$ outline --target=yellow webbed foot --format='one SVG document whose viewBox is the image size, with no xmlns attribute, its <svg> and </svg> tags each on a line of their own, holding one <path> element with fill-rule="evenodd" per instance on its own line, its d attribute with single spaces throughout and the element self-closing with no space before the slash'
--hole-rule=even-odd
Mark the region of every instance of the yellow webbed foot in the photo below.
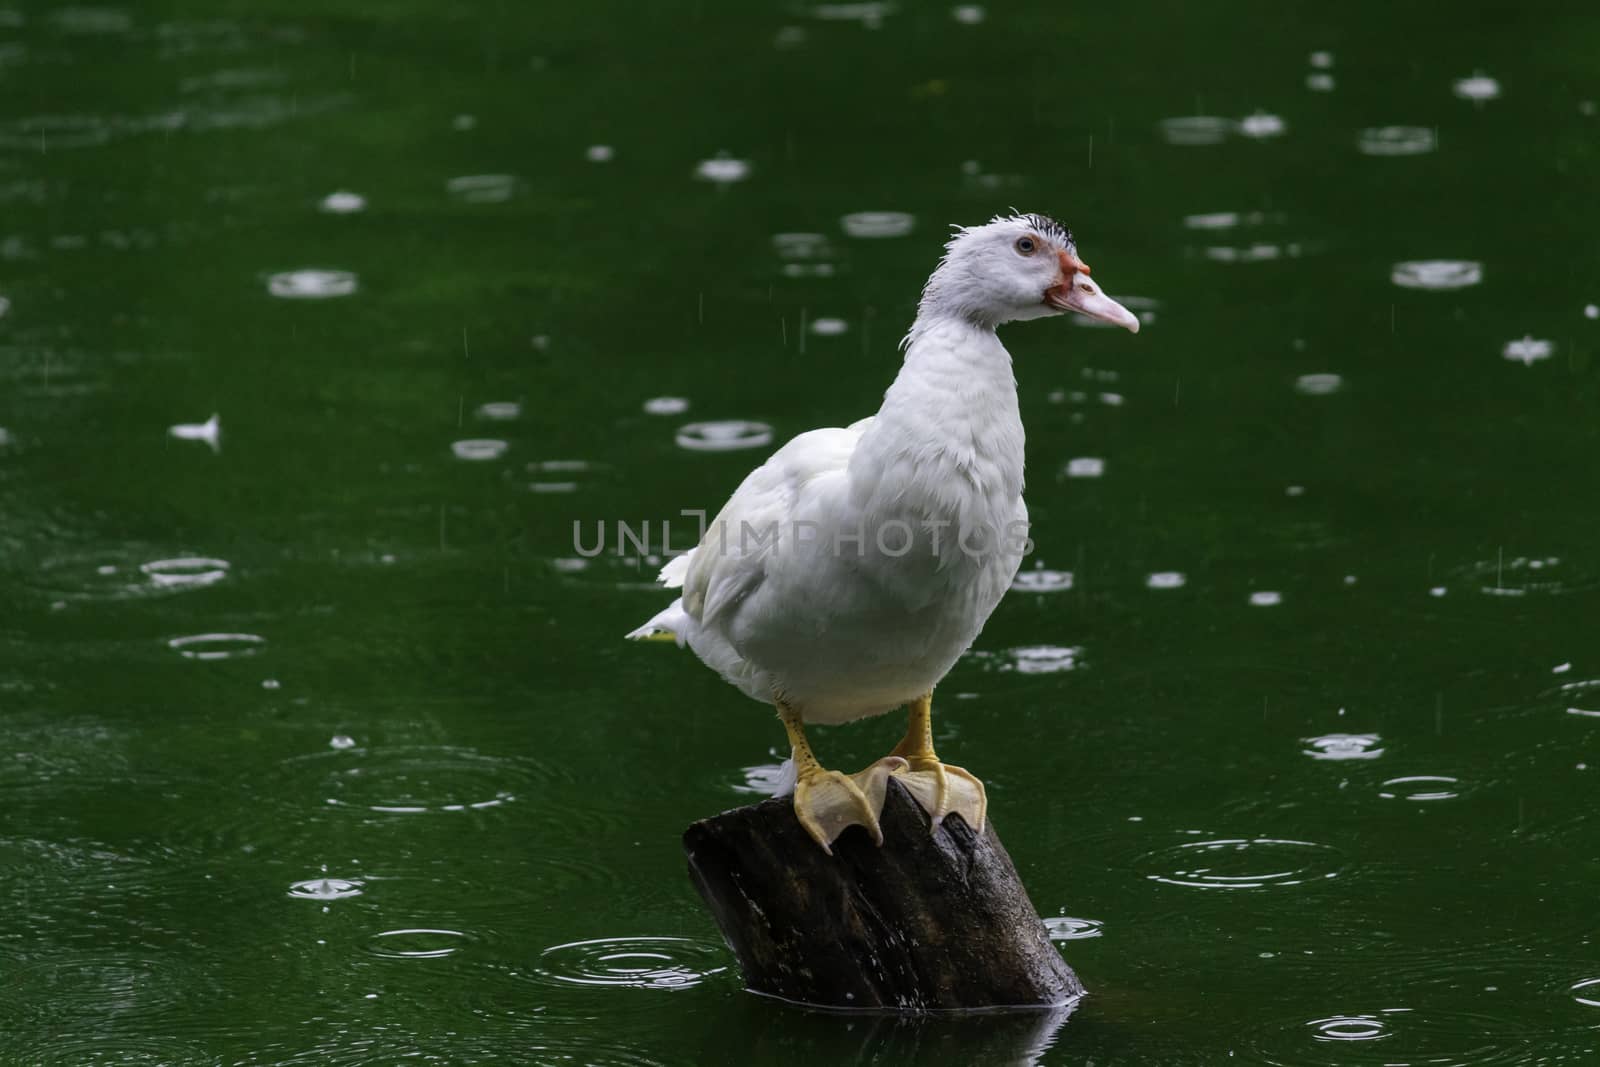
<svg viewBox="0 0 1600 1067">
<path fill-rule="evenodd" d="M 796 785 L 793 800 L 795 812 L 803 827 L 825 852 L 832 854 L 831 844 L 851 825 L 860 825 L 866 828 L 878 846 L 884 842 L 878 816 L 884 803 L 888 779 L 891 774 L 904 771 L 908 766 L 906 760 L 890 755 L 853 775 L 814 766 L 808 771 L 802 771 Z"/>
<path fill-rule="evenodd" d="M 952 813 L 958 814 L 976 832 L 981 833 L 985 825 L 987 805 L 986 792 L 981 781 L 965 769 L 957 766 L 944 764 L 935 759 L 912 757 L 909 762 L 909 769 L 899 773 L 898 780 L 904 784 L 932 820 L 932 830 L 937 831 L 945 817 Z"/>
</svg>

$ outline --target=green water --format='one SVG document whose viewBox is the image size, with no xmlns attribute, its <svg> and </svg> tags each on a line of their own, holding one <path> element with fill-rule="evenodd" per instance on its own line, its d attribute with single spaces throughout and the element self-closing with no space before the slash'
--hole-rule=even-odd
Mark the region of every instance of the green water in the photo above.
<svg viewBox="0 0 1600 1067">
<path fill-rule="evenodd" d="M 0 0 L 0 1063 L 85 1064 L 706 1063 L 1587 1064 L 1600 1058 L 1600 630 L 1596 210 L 1600 20 L 1483 5 L 997 4 L 972 23 L 945 8 L 702 3 L 156 2 L 103 9 Z M 764 449 L 701 452 L 674 443 L 686 423 L 742 418 L 788 435 L 869 415 L 897 367 L 897 345 L 946 229 L 1012 207 L 1060 214 L 1112 294 L 1142 298 L 1139 336 L 1051 321 L 1009 329 L 1027 428 L 1035 568 L 941 688 L 935 722 L 941 753 L 987 780 L 993 819 L 1091 996 L 1069 1017 L 903 1023 L 822 1016 L 750 996 L 685 877 L 678 835 L 690 821 L 756 798 L 783 740 L 772 718 L 674 647 L 618 639 L 666 602 L 637 558 L 575 553 L 572 523 L 659 520 L 719 504 Z M 901 729 L 889 716 L 815 735 L 827 761 L 852 769 L 884 753 Z M 846 215 L 905 212 L 909 234 L 852 237 Z M 168 432 L 219 414 L 218 445 Z M 360 194 L 363 211 L 320 209 L 338 191 Z M 458 459 L 453 444 L 486 438 L 491 457 Z"/>
</svg>

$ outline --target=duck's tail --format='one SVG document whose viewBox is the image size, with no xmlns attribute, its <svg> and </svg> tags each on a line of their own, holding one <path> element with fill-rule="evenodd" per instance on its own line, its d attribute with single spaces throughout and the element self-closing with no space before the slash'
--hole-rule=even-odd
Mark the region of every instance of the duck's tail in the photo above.
<svg viewBox="0 0 1600 1067">
<path fill-rule="evenodd" d="M 695 623 L 683 608 L 682 599 L 678 597 L 667 607 L 641 626 L 625 635 L 627 640 L 675 640 L 679 647 L 684 646 Z"/>
</svg>

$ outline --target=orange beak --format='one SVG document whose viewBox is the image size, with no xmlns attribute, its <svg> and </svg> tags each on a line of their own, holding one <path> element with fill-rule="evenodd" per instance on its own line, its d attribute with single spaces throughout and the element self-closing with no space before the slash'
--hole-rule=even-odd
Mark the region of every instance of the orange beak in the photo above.
<svg viewBox="0 0 1600 1067">
<path fill-rule="evenodd" d="M 1058 254 L 1062 278 L 1060 282 L 1046 290 L 1044 302 L 1059 310 L 1076 312 L 1091 318 L 1117 325 L 1136 333 L 1140 326 L 1139 319 L 1119 303 L 1103 293 L 1097 285 L 1088 279 L 1091 269 L 1074 255 L 1062 250 Z"/>
</svg>

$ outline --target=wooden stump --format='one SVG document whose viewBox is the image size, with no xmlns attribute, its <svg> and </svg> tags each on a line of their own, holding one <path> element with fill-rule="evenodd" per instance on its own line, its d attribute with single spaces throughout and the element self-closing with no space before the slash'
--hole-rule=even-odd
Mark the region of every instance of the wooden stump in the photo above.
<svg viewBox="0 0 1600 1067">
<path fill-rule="evenodd" d="M 833 857 L 823 852 L 801 827 L 786 796 L 696 822 L 683 835 L 690 875 L 739 960 L 749 990 L 794 1001 L 835 1008 L 920 1012 L 1008 1007 L 1049 1008 L 1069 1004 L 1085 991 L 1050 940 L 990 822 L 980 836 L 958 816 L 947 817 L 938 833 L 930 832 L 931 820 L 903 786 L 891 778 L 881 820 L 885 843 L 880 849 L 862 827 L 851 827 L 833 844 Z"/>
</svg>

